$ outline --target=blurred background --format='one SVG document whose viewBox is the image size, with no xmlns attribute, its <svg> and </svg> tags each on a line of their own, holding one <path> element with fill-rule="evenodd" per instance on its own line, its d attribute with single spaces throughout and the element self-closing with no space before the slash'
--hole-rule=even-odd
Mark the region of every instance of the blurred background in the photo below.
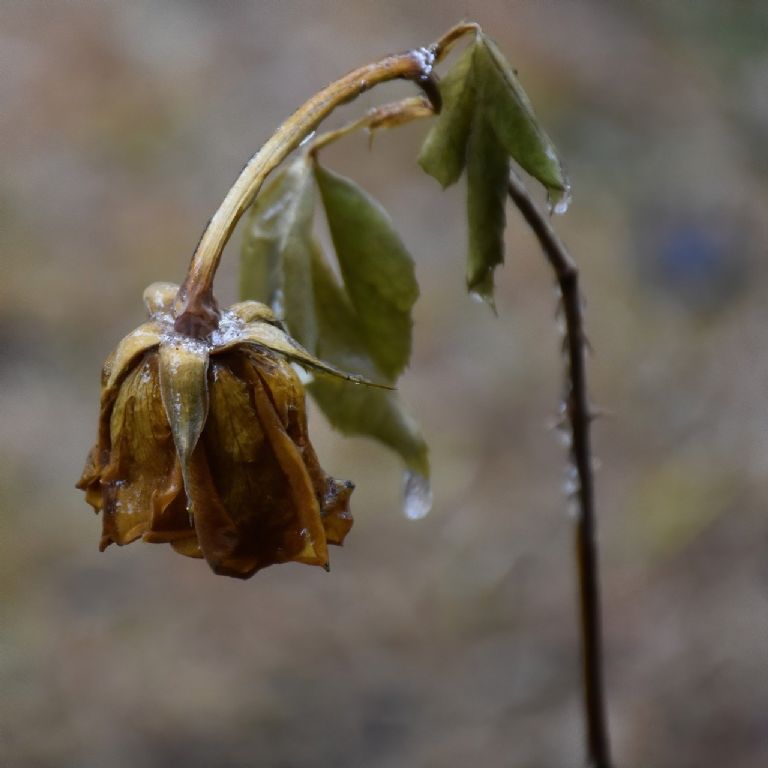
<svg viewBox="0 0 768 768">
<path fill-rule="evenodd" d="M 209 768 L 579 766 L 583 763 L 572 532 L 563 491 L 565 454 L 552 427 L 562 386 L 551 275 L 515 210 L 509 210 L 508 263 L 498 273 L 498 319 L 463 293 L 465 238 L 463 183 L 443 193 L 413 162 L 426 127 L 419 124 L 378 136 L 372 152 L 361 135 L 326 152 L 327 165 L 360 181 L 386 205 L 415 257 L 423 294 L 416 311 L 414 360 L 401 389 L 432 445 L 435 505 L 427 519 L 411 523 L 400 513 L 401 470 L 396 459 L 373 443 L 341 438 L 313 412 L 313 441 L 327 471 L 355 481 L 353 533 L 332 558 L 332 573 L 293 564 L 268 569 L 246 583 L 213 576 L 204 565 L 152 544 L 97 551 L 100 524 L 74 486 L 95 435 L 100 365 L 117 340 L 143 320 L 142 289 L 155 280 L 180 281 L 200 233 L 241 167 L 284 117 L 321 86 L 365 61 L 429 42 L 462 17 L 480 21 L 513 63 L 571 172 L 575 202 L 555 224 L 582 266 L 593 354 L 589 371 L 593 400 L 607 412 L 595 428 L 609 710 L 616 765 L 624 768 L 768 765 L 768 218 L 768 6 L 760 0 L 516 0 L 367 1 L 158 2 L 3 0 L 0 10 L 0 115 L 3 151 L 0 194 L 0 766 L 11 768 Z M 235 299 L 239 231 L 225 256 L 216 289 L 223 305 Z M 332 119 L 332 125 L 413 89 L 399 83 L 380 88 Z"/>
</svg>

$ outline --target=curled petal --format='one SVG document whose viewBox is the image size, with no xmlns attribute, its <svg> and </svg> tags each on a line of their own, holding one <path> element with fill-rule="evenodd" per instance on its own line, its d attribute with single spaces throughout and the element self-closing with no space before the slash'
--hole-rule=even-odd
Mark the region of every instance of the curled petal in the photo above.
<svg viewBox="0 0 768 768">
<path fill-rule="evenodd" d="M 160 314 L 169 313 L 172 311 L 175 299 L 179 289 L 177 284 L 166 282 L 155 282 L 148 286 L 143 293 L 143 301 L 150 317 Z"/>
<path fill-rule="evenodd" d="M 280 402 L 280 396 L 273 388 L 269 391 L 257 368 L 258 381 L 253 377 L 253 397 L 257 413 L 279 465 L 287 481 L 294 506 L 297 513 L 300 537 L 305 541 L 301 552 L 291 558 L 298 561 L 310 564 L 325 565 L 329 561 L 325 537 L 320 518 L 320 507 L 308 472 L 301 453 L 296 445 L 286 432 L 275 405 Z"/>
<path fill-rule="evenodd" d="M 249 364 L 236 355 L 216 357 L 212 363 L 210 412 L 201 443 L 205 448 L 207 467 L 195 467 L 195 473 L 209 471 L 210 481 L 202 474 L 192 478 L 203 499 L 194 505 L 210 502 L 211 508 L 200 508 L 195 517 L 200 543 L 206 558 L 216 572 L 245 577 L 268 565 L 293 560 L 323 565 L 328 561 L 323 531 L 319 523 L 319 507 L 299 454 L 282 443 L 287 439 L 273 404 L 258 376 Z M 255 389 L 260 390 L 262 396 L 257 402 Z"/>
<path fill-rule="evenodd" d="M 258 559 L 248 552 L 243 553 L 241 532 L 224 506 L 215 486 L 202 442 L 200 441 L 190 457 L 185 485 L 190 505 L 194 518 L 194 524 L 200 551 L 213 571 L 218 574 L 242 578 L 249 578 L 259 568 Z M 175 549 L 187 555 L 192 543 L 188 540 L 182 540 Z"/>
<path fill-rule="evenodd" d="M 100 508 L 103 512 L 103 534 L 101 544 L 102 549 L 111 543 L 126 544 L 142 535 L 149 527 L 153 497 L 172 481 L 175 461 L 172 438 L 161 400 L 158 378 L 157 355 L 151 354 L 128 375 L 120 389 L 110 416 L 110 428 L 111 442 L 108 465 L 100 471 L 98 481 L 102 496 Z M 93 481 L 90 487 L 95 491 Z"/>
<path fill-rule="evenodd" d="M 230 306 L 228 311 L 232 313 L 244 323 L 250 323 L 258 321 L 276 325 L 281 325 L 280 321 L 269 306 L 260 302 L 254 301 L 243 301 Z"/>
<path fill-rule="evenodd" d="M 154 320 L 150 320 L 137 328 L 122 339 L 104 364 L 102 371 L 102 402 L 113 394 L 116 388 L 135 364 L 139 357 L 159 345 L 163 329 L 160 323 Z"/>
<path fill-rule="evenodd" d="M 321 518 L 328 544 L 341 545 L 354 522 L 349 509 L 349 500 L 355 484 L 345 481 L 338 481 L 326 473 L 322 468 L 309 438 L 305 410 L 305 395 L 298 377 L 291 366 L 283 359 L 277 356 L 267 357 L 253 352 L 251 356 L 256 364 L 260 377 L 269 390 L 272 401 L 289 437 L 299 450 L 321 508 Z"/>
<path fill-rule="evenodd" d="M 192 539 L 196 540 L 196 536 L 187 507 L 187 498 L 184 486 L 179 458 L 175 455 L 173 463 L 173 469 L 164 485 L 155 489 L 150 500 L 150 514 L 149 527 L 143 536 L 144 541 L 155 543 L 171 543 L 183 540 Z"/>
</svg>

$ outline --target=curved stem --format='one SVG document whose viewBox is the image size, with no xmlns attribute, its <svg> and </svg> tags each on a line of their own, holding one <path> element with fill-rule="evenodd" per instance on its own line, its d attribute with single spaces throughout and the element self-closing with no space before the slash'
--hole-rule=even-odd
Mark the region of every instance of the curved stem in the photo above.
<svg viewBox="0 0 768 768">
<path fill-rule="evenodd" d="M 586 377 L 586 345 L 578 268 L 548 220 L 534 203 L 520 179 L 512 172 L 508 186 L 509 194 L 538 240 L 555 274 L 561 292 L 566 330 L 566 347 L 568 367 L 565 405 L 572 436 L 571 457 L 576 468 L 579 486 L 577 491 L 578 511 L 575 535 L 578 574 L 585 716 L 588 763 L 589 768 L 611 768 L 603 679 L 598 557 L 590 431 L 592 416 L 588 397 Z"/>
<path fill-rule="evenodd" d="M 246 165 L 209 222 L 199 242 L 175 302 L 176 330 L 187 335 L 199 337 L 205 336 L 217 326 L 219 314 L 212 291 L 213 279 L 225 245 L 240 218 L 253 200 L 267 176 L 337 107 L 352 100 L 364 92 L 381 83 L 397 79 L 406 79 L 416 82 L 439 112 L 439 90 L 432 72 L 433 65 L 445 55 L 456 40 L 468 33 L 479 31 L 476 24 L 461 24 L 454 27 L 429 47 L 389 56 L 355 70 L 318 92 L 287 119 Z"/>
<path fill-rule="evenodd" d="M 217 324 L 218 314 L 212 294 L 212 283 L 224 247 L 241 216 L 254 199 L 265 179 L 317 126 L 334 109 L 380 83 L 396 79 L 420 80 L 430 76 L 433 55 L 427 51 L 412 51 L 404 54 L 389 56 L 377 62 L 359 68 L 331 84 L 313 96 L 281 125 L 271 137 L 248 162 L 207 225 L 191 261 L 185 280 L 180 288 L 175 307 L 177 331 L 191 335 L 206 335 Z"/>
</svg>

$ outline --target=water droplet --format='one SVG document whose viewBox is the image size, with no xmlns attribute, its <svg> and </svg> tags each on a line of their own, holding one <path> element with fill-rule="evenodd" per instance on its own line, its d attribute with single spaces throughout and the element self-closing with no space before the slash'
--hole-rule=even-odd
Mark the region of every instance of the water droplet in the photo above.
<svg viewBox="0 0 768 768">
<path fill-rule="evenodd" d="M 579 490 L 579 484 L 576 480 L 568 479 L 563 483 L 563 494 L 570 498 L 574 497 L 578 494 Z"/>
<path fill-rule="evenodd" d="M 305 368 L 295 363 L 290 364 L 296 373 L 302 385 L 306 386 L 310 384 L 314 381 L 314 375 L 309 371 Z"/>
<path fill-rule="evenodd" d="M 548 195 L 548 205 L 550 214 L 561 215 L 565 214 L 568 210 L 572 199 L 570 184 L 562 191 L 549 190 Z"/>
<path fill-rule="evenodd" d="M 282 289 L 277 289 L 274 293 L 272 298 L 271 305 L 273 311 L 277 318 L 282 319 L 284 318 L 284 293 Z"/>
<path fill-rule="evenodd" d="M 403 514 L 410 520 L 418 520 L 424 518 L 432 508 L 433 496 L 429 479 L 423 475 L 409 470 L 405 473 L 404 482 Z"/>
<path fill-rule="evenodd" d="M 567 448 L 571 448 L 572 444 L 572 438 L 571 434 L 570 429 L 566 428 L 557 428 L 557 437 L 558 441 L 563 447 Z"/>
<path fill-rule="evenodd" d="M 494 314 L 497 314 L 497 311 L 494 298 L 491 296 L 475 290 L 470 290 L 469 295 L 472 300 L 477 303 L 484 304 L 489 307 Z"/>
</svg>

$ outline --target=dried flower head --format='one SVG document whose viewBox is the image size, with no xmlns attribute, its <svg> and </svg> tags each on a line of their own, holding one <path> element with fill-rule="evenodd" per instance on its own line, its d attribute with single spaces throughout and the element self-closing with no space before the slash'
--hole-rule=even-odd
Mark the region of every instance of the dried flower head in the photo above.
<svg viewBox="0 0 768 768">
<path fill-rule="evenodd" d="M 358 381 L 313 357 L 286 334 L 268 306 L 255 302 L 241 302 L 222 313 L 217 328 L 204 340 L 176 333 L 171 309 L 179 287 L 165 282 L 151 285 L 143 296 L 151 319 L 123 339 L 103 367 L 98 437 L 78 485 L 103 522 L 101 550 L 113 543 L 124 545 L 141 537 L 144 541 L 168 543 L 182 555 L 206 559 L 215 573 L 244 578 L 269 565 L 289 561 L 328 566 L 327 544 L 341 545 L 352 524 L 348 501 L 354 485 L 333 479 L 322 470 L 308 437 L 303 387 L 291 363 Z"/>
</svg>

